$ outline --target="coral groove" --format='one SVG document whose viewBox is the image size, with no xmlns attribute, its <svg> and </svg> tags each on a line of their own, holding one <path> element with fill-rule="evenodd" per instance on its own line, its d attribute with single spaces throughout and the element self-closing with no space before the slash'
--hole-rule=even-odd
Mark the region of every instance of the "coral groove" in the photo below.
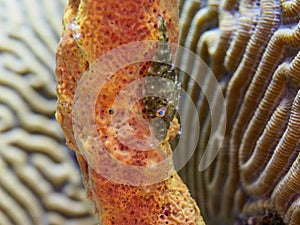
<svg viewBox="0 0 300 225">
<path fill-rule="evenodd" d="M 253 1 L 245 1 L 225 1 L 212 3 L 218 6 L 216 22 L 207 19 L 196 28 L 192 26 L 201 12 L 207 13 L 212 1 L 198 3 L 197 9 L 194 8 L 194 1 L 183 1 L 180 19 L 182 34 L 181 44 L 187 47 L 191 47 L 190 40 L 198 41 L 197 48 L 192 48 L 209 66 L 219 81 L 224 90 L 227 108 L 226 133 L 219 153 L 212 165 L 205 171 L 197 172 L 197 167 L 204 152 L 211 150 L 207 146 L 208 141 L 211 136 L 217 140 L 219 136 L 210 134 L 211 125 L 211 119 L 208 112 L 215 109 L 208 106 L 206 98 L 191 77 L 183 77 L 183 86 L 190 94 L 195 102 L 201 101 L 197 106 L 202 130 L 197 150 L 189 164 L 182 170 L 181 174 L 196 198 L 204 215 L 207 224 L 257 224 L 261 221 L 278 222 L 293 225 L 299 224 L 300 219 L 299 210 L 300 178 L 299 174 L 300 130 L 299 106 L 300 70 L 299 62 L 300 58 L 299 1 L 273 1 L 269 0 Z M 195 29 L 202 30 L 200 35 L 192 33 Z M 202 82 L 208 82 L 209 78 L 205 78 Z"/>
<path fill-rule="evenodd" d="M 55 61 L 54 57 L 61 27 L 61 19 L 65 2 L 61 0 L 52 1 L 44 0 L 14 0 L 8 1 L 0 0 L 0 25 L 1 29 L 0 46 L 0 188 L 0 225 L 77 225 L 81 224 L 94 225 L 98 222 L 93 214 L 91 205 L 84 197 L 84 190 L 81 183 L 79 170 L 70 151 L 66 148 L 64 136 L 54 116 L 56 105 L 56 100 L 54 71 Z"/>
</svg>

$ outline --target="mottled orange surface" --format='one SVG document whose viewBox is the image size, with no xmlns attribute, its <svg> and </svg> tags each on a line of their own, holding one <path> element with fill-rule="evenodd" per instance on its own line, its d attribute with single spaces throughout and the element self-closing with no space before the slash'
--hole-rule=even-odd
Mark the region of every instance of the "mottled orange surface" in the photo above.
<svg viewBox="0 0 300 225">
<path fill-rule="evenodd" d="M 187 188 L 176 173 L 168 179 L 156 184 L 145 186 L 133 186 L 115 183 L 103 177 L 88 164 L 85 158 L 79 151 L 75 141 L 72 126 L 72 107 L 77 84 L 82 75 L 97 58 L 119 45 L 141 40 L 157 40 L 159 15 L 163 17 L 169 30 L 169 41 L 177 43 L 178 27 L 178 12 L 176 0 L 147 0 L 123 1 L 119 0 L 109 1 L 92 0 L 78 1 L 70 0 L 65 12 L 63 34 L 57 52 L 57 89 L 58 97 L 57 118 L 63 129 L 69 146 L 76 152 L 81 168 L 84 182 L 87 192 L 87 196 L 94 204 L 103 225 L 116 224 L 128 225 L 137 224 L 204 224 L 198 209 Z M 116 95 L 129 83 L 139 77 L 143 77 L 150 63 L 143 63 L 126 67 L 115 74 L 104 86 L 98 98 L 96 106 L 96 121 L 100 138 L 113 156 L 123 162 L 133 165 L 150 165 L 163 159 L 172 151 L 168 141 L 168 137 L 174 137 L 174 132 L 178 131 L 178 123 L 176 119 L 170 128 L 170 132 L 163 144 L 162 151 L 156 148 L 150 151 L 140 152 L 123 146 L 118 140 L 111 125 L 111 118 L 108 111 L 112 106 Z M 133 113 L 130 119 L 132 125 L 136 130 L 135 135 L 141 138 L 148 135 L 149 131 L 143 119 Z M 143 108 L 141 103 L 136 105 L 133 111 Z"/>
</svg>

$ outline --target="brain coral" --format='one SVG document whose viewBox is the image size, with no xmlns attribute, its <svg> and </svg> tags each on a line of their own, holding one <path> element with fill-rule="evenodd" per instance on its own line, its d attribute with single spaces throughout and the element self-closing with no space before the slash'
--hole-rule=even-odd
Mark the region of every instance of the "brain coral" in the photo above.
<svg viewBox="0 0 300 225">
<path fill-rule="evenodd" d="M 202 128 L 199 144 L 193 158 L 181 172 L 182 177 L 188 184 L 191 191 L 196 197 L 207 224 L 284 224 L 295 225 L 300 224 L 300 103 L 300 4 L 298 0 L 290 1 L 263 0 L 259 1 L 200 1 L 189 0 L 180 2 L 181 11 L 180 20 L 181 29 L 180 44 L 190 49 L 201 57 L 210 68 L 219 81 L 223 89 L 226 102 L 226 131 L 219 154 L 210 167 L 206 170 L 198 170 L 200 159 L 204 151 L 211 152 L 213 147 L 207 145 L 209 139 L 212 119 L 209 114 L 209 110 L 214 111 L 214 107 L 209 108 L 207 100 L 202 91 L 194 91 L 199 89 L 193 80 L 188 77 L 182 77 L 183 86 L 192 96 L 200 113 L 199 117 Z M 212 139 L 219 140 L 218 136 L 211 135 Z M 209 77 L 204 81 L 209 84 Z"/>
<path fill-rule="evenodd" d="M 37 0 L 30 1 L 22 0 L 0 0 L 0 132 L 0 225 L 95 225 L 97 221 L 92 212 L 92 207 L 85 199 L 78 169 L 69 151 L 65 146 L 64 137 L 54 117 L 56 101 L 54 70 L 55 60 L 54 55 L 60 32 L 61 19 L 65 2 L 61 1 Z"/>
</svg>

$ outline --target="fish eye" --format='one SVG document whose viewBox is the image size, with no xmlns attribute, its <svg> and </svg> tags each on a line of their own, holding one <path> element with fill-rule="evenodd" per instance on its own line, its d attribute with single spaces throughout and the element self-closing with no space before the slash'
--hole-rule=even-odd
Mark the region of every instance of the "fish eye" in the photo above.
<svg viewBox="0 0 300 225">
<path fill-rule="evenodd" d="M 109 108 L 108 113 L 112 115 L 113 113 L 114 115 L 114 110 L 112 109 L 110 109 Z"/>
<path fill-rule="evenodd" d="M 159 108 L 156 112 L 156 116 L 160 118 L 164 117 L 166 114 L 166 108 L 164 107 Z"/>
</svg>

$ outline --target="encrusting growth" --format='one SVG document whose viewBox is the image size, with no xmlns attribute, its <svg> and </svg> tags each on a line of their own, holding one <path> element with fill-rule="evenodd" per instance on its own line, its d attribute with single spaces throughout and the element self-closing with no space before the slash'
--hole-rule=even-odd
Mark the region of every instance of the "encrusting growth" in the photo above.
<svg viewBox="0 0 300 225">
<path fill-rule="evenodd" d="M 173 28 L 168 30 L 169 42 L 177 43 L 178 23 L 178 15 L 177 1 L 147 1 L 143 0 L 131 1 L 103 1 L 97 0 L 91 1 L 84 0 L 80 1 L 70 1 L 65 11 L 63 34 L 57 52 L 57 90 L 58 96 L 57 119 L 62 127 L 69 146 L 75 150 L 81 169 L 88 198 L 94 203 L 96 212 L 103 224 L 131 224 L 204 224 L 199 211 L 187 188 L 172 168 L 168 171 L 158 171 L 173 175 L 162 181 L 144 186 L 137 186 L 115 182 L 103 176 L 97 169 L 97 164 L 105 164 L 106 162 L 102 160 L 100 150 L 95 148 L 87 142 L 81 147 L 77 145 L 73 131 L 72 115 L 74 106 L 78 100 L 74 99 L 78 83 L 85 73 L 98 74 L 94 71 L 88 71 L 96 60 L 111 50 L 125 44 L 137 41 L 150 40 L 158 40 L 159 28 L 159 18 L 163 18 L 166 27 Z M 102 143 L 103 149 L 122 164 L 140 167 L 153 165 L 164 160 L 172 151 L 168 140 L 176 135 L 179 125 L 177 119 L 172 119 L 168 132 L 160 145 L 147 151 L 138 151 L 119 140 L 112 123 L 114 116 L 119 117 L 119 108 L 114 107 L 114 102 L 118 95 L 129 83 L 145 76 L 151 63 L 143 62 L 127 66 L 115 73 L 103 85 L 96 102 L 95 109 L 95 122 L 98 133 L 97 137 Z M 139 114 L 143 109 L 142 101 L 137 101 L 130 110 L 129 123 L 135 137 L 142 139 L 149 135 L 149 129 L 145 124 L 145 118 Z M 88 136 L 89 130 L 82 127 L 79 137 Z M 113 55 L 110 62 L 119 62 L 118 55 Z M 145 53 L 154 55 L 150 48 Z M 135 174 L 125 174 L 131 177 Z M 165 112 L 158 112 L 159 116 Z M 167 65 L 167 73 L 170 69 Z M 130 54 L 135 54 L 134 50 Z M 111 171 L 106 171 L 108 175 Z"/>
</svg>

